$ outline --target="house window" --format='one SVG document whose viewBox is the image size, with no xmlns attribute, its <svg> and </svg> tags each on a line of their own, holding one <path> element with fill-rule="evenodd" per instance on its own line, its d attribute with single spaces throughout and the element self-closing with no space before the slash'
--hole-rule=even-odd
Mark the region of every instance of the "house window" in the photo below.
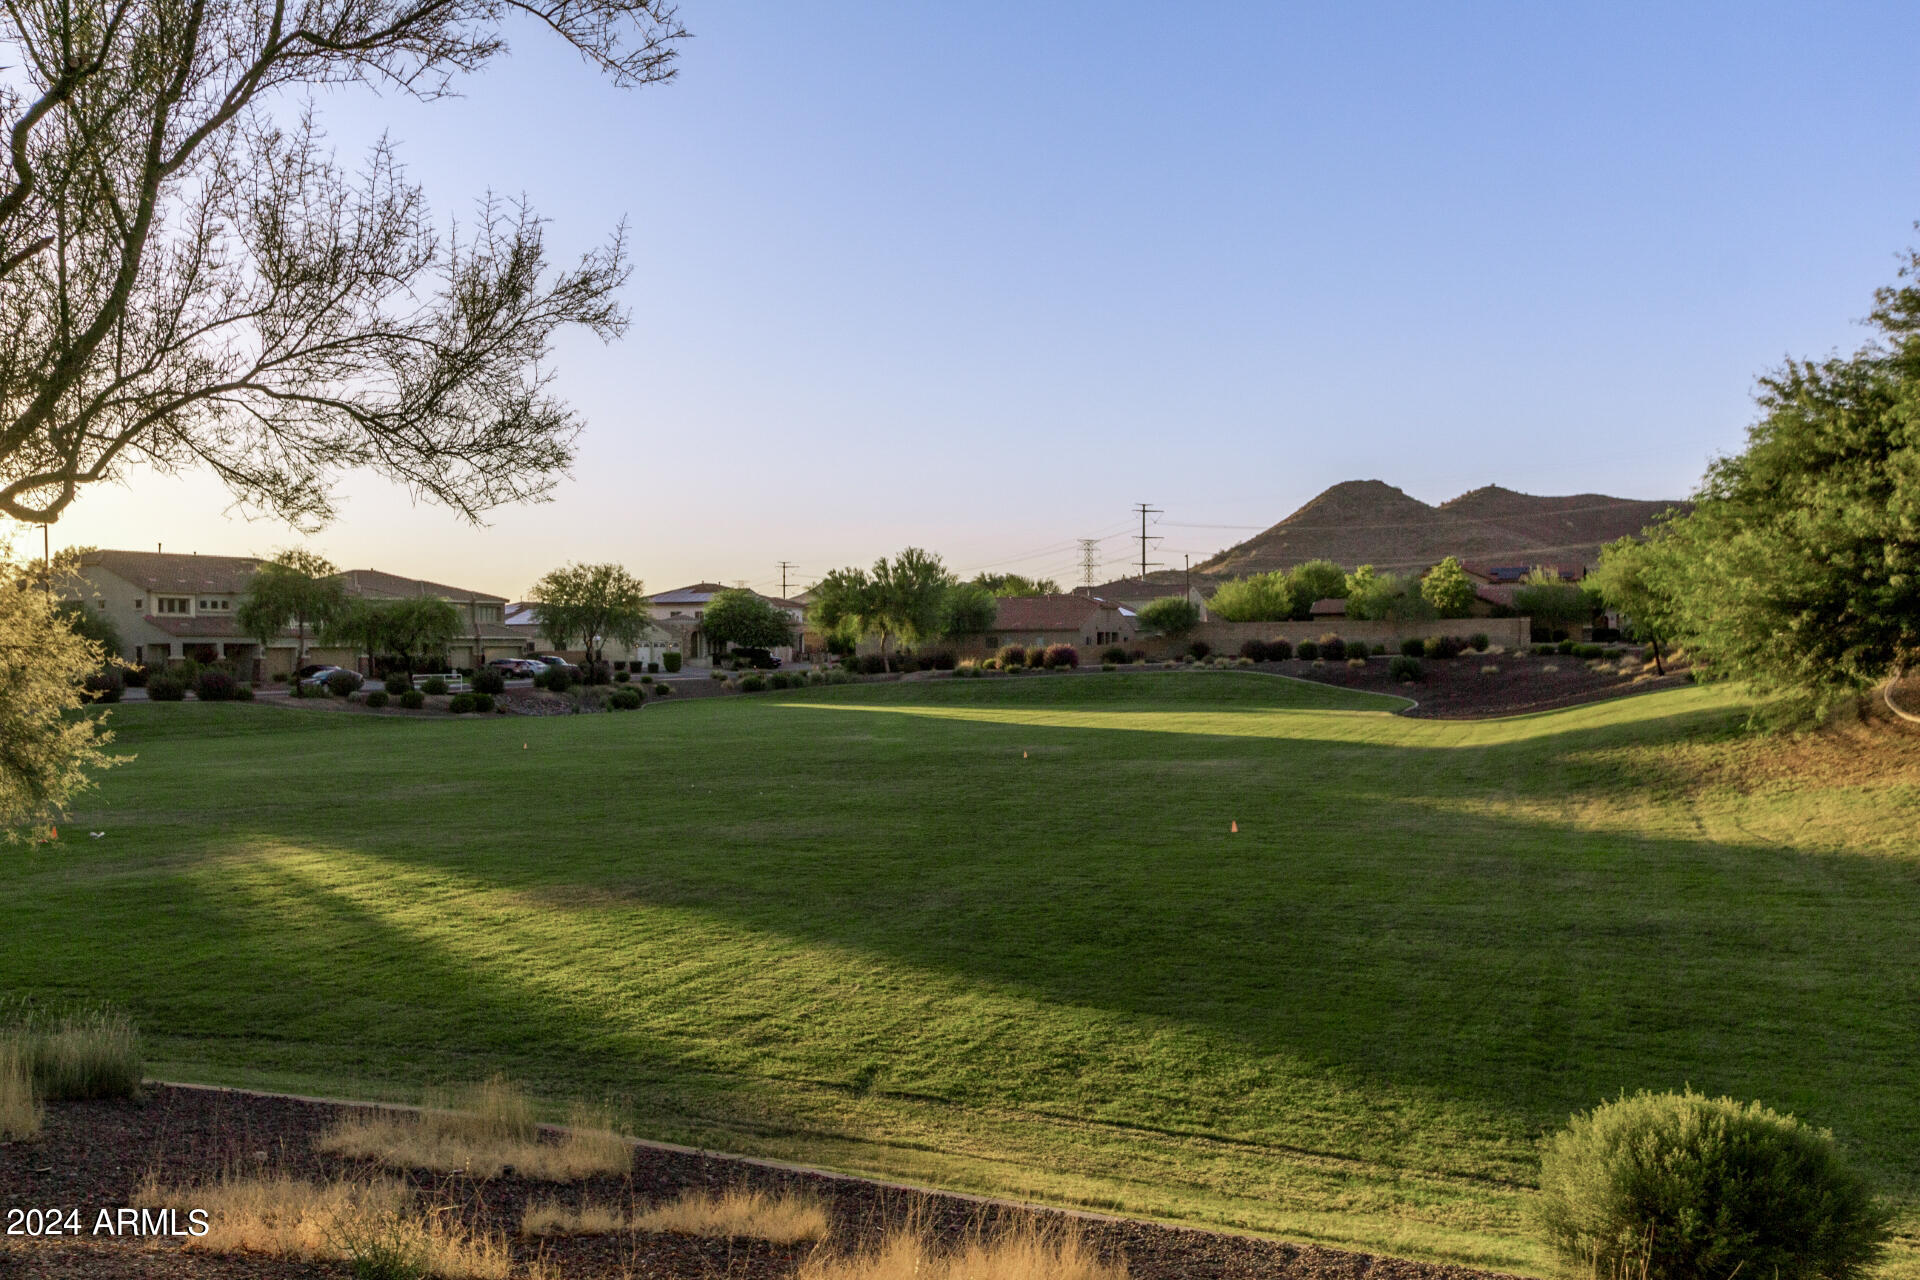
<svg viewBox="0 0 1920 1280">
<path fill-rule="evenodd" d="M 198 607 L 201 612 L 226 612 L 231 610 L 231 601 L 227 599 L 213 598 L 207 598 L 198 600 Z"/>
<path fill-rule="evenodd" d="M 133 608 L 137 611 L 144 610 L 144 598 L 136 598 L 133 604 Z"/>
<path fill-rule="evenodd" d="M 191 599 L 182 597 L 155 597 L 155 613 L 162 615 L 187 615 L 190 611 Z"/>
</svg>

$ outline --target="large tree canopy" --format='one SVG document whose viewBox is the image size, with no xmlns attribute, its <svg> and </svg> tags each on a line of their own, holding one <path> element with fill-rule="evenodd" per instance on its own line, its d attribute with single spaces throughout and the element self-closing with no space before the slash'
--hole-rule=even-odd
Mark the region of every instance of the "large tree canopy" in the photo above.
<svg viewBox="0 0 1920 1280">
<path fill-rule="evenodd" d="M 701 628 L 714 646 L 716 654 L 730 646 L 769 649 L 792 644 L 793 625 L 788 614 L 753 592 L 743 589 L 730 589 L 713 594 L 702 614 Z"/>
<path fill-rule="evenodd" d="M 891 559 L 880 558 L 869 571 L 855 567 L 833 570 L 814 587 L 809 619 L 822 633 L 848 642 L 867 636 L 877 636 L 884 665 L 889 665 L 888 646 L 893 640 L 909 643 L 941 633 L 944 607 L 954 582 L 939 556 L 910 546 Z"/>
<path fill-rule="evenodd" d="M 336 567 L 319 555 L 299 549 L 288 549 L 257 568 L 235 613 L 236 624 L 246 633 L 259 640 L 263 653 L 282 632 L 290 627 L 296 632 L 297 646 L 293 664 L 295 669 L 304 664 L 309 637 L 327 631 L 345 606 L 346 598 Z"/>
<path fill-rule="evenodd" d="M 550 571 L 534 584 L 530 594 L 540 631 L 553 646 L 564 649 L 578 643 L 592 666 L 598 667 L 607 640 L 631 647 L 648 627 L 648 604 L 643 582 L 616 563 L 572 564 Z"/>
<path fill-rule="evenodd" d="M 1881 337 L 1849 357 L 1791 363 L 1761 381 L 1761 417 L 1750 429 L 1746 451 L 1712 465 L 1690 511 L 1658 529 L 1646 574 L 1670 616 L 1676 637 L 1708 673 L 1739 679 L 1785 698 L 1784 707 L 1815 713 L 1900 669 L 1920 665 L 1920 282 L 1920 254 L 1913 254 L 1897 285 L 1878 291 L 1872 319 Z"/>
<path fill-rule="evenodd" d="M 682 31 L 667 0 L 10 0 L 0 6 L 0 126 L 7 136 L 0 176 L 0 513 L 33 523 L 57 519 L 86 485 L 113 476 L 130 462 L 211 468 L 243 502 L 309 527 L 331 516 L 328 482 L 340 467 L 367 466 L 470 517 L 498 504 L 543 496 L 568 463 L 577 419 L 553 393 L 545 360 L 559 331 L 576 326 L 611 340 L 626 323 L 613 295 L 628 273 L 622 235 L 563 269 L 549 270 L 540 220 L 526 205 L 485 198 L 468 226 L 439 228 L 385 142 L 351 168 L 335 162 L 303 98 L 352 83 L 432 100 L 503 52 L 510 17 L 556 34 L 621 86 L 668 79 Z"/>
</svg>

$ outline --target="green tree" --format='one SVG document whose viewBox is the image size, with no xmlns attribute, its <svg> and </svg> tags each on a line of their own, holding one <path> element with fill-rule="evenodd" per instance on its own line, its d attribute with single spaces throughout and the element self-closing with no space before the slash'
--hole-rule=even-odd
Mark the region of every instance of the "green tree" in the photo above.
<svg viewBox="0 0 1920 1280">
<path fill-rule="evenodd" d="M 1556 571 L 1536 566 L 1523 579 L 1514 596 L 1514 609 L 1550 631 L 1570 630 L 1586 623 L 1595 611 L 1595 602 L 1592 596 L 1578 585 L 1564 581 Z"/>
<path fill-rule="evenodd" d="M 28 523 L 56 520 L 82 490 L 141 460 L 166 468 L 205 464 L 243 501 L 308 526 L 332 514 L 328 480 L 343 467 L 367 466 L 467 515 L 548 491 L 569 462 L 577 418 L 554 394 L 549 360 L 556 336 L 576 326 L 610 341 L 626 324 L 614 295 L 628 274 L 623 233 L 560 271 L 550 270 L 541 219 L 524 203 L 483 202 L 476 217 L 443 234 L 384 139 L 361 164 L 335 160 L 313 106 L 358 85 L 436 100 L 507 49 L 509 20 L 528 13 L 620 86 L 668 79 L 682 31 L 667 0 L 573 0 L 549 5 L 481 0 L 305 0 L 293 5 L 256 0 L 63 0 L 0 5 L 0 124 L 9 142 L 0 180 L 0 513 Z"/>
<path fill-rule="evenodd" d="M 1656 586 L 1657 561 L 1664 550 L 1656 541 L 1661 535 L 1657 528 L 1651 541 L 1626 536 L 1602 548 L 1598 565 L 1586 578 L 1586 585 L 1601 598 L 1606 607 L 1623 615 L 1638 638 L 1645 640 L 1651 649 L 1658 673 L 1665 674 L 1662 643 L 1672 635 L 1673 619 L 1670 599 Z"/>
<path fill-rule="evenodd" d="M 792 644 L 792 620 L 786 613 L 751 591 L 735 589 L 717 592 L 704 608 L 700 627 L 712 643 L 716 657 L 730 646 L 769 649 Z"/>
<path fill-rule="evenodd" d="M 242 632 L 260 641 L 263 659 L 271 642 L 291 626 L 296 634 L 295 672 L 304 665 L 309 631 L 324 632 L 344 607 L 346 598 L 336 567 L 319 555 L 300 549 L 289 549 L 260 565 L 250 580 L 234 617 Z"/>
<path fill-rule="evenodd" d="M 1220 584 L 1208 601 L 1208 612 L 1222 620 L 1236 622 L 1282 621 L 1294 616 L 1296 605 L 1291 579 L 1285 571 L 1275 571 L 1233 579 Z"/>
<path fill-rule="evenodd" d="M 557 648 L 580 647 L 586 654 L 590 672 L 598 671 L 607 640 L 631 647 L 648 627 L 648 604 L 643 583 L 618 564 L 570 564 L 545 574 L 528 593 L 540 631 Z"/>
<path fill-rule="evenodd" d="M 971 582 L 984 588 L 996 597 L 1022 597 L 1062 593 L 1058 582 L 1049 578 L 1036 579 L 1013 573 L 980 573 Z"/>
<path fill-rule="evenodd" d="M 1154 632 L 1176 640 L 1188 634 L 1198 626 L 1200 621 L 1200 608 L 1186 596 L 1169 596 L 1156 599 L 1143 606 L 1139 613 L 1140 620 Z"/>
<path fill-rule="evenodd" d="M 1761 380 L 1760 418 L 1749 430 L 1746 450 L 1712 464 L 1688 514 L 1668 520 L 1650 546 L 1646 578 L 1663 600 L 1674 642 L 1685 646 L 1701 674 L 1736 679 L 1778 698 L 1772 713 L 1791 718 L 1816 717 L 1861 690 L 1920 663 L 1920 253 L 1915 253 L 1894 285 L 1878 291 L 1871 318 L 1877 337 L 1851 356 L 1791 363 Z"/>
<path fill-rule="evenodd" d="M 909 644 L 941 633 L 944 601 L 954 581 L 937 555 L 909 546 L 892 559 L 880 558 L 870 570 L 848 568 L 833 570 L 816 585 L 810 615 L 816 627 L 825 634 L 851 642 L 867 636 L 878 637 L 883 666 L 890 670 L 889 645 L 893 640 Z"/>
<path fill-rule="evenodd" d="M 112 619 L 83 600 L 61 600 L 56 605 L 56 613 L 72 631 L 97 645 L 106 654 L 117 657 L 123 654 L 124 646 L 121 637 Z"/>
<path fill-rule="evenodd" d="M 998 611 L 998 598 L 992 590 L 976 580 L 968 583 L 957 583 L 950 587 L 942 603 L 941 634 L 950 640 L 984 633 L 995 628 Z"/>
<path fill-rule="evenodd" d="M 1437 613 L 1411 580 L 1402 575 L 1377 573 L 1372 566 L 1360 566 L 1346 578 L 1347 617 L 1361 621 L 1389 621 L 1403 626 L 1432 620 Z"/>
<path fill-rule="evenodd" d="M 364 655 L 367 663 L 365 674 L 374 675 L 378 654 L 393 648 L 388 639 L 392 616 L 392 603 L 360 597 L 347 599 L 339 612 L 328 622 L 323 634 L 327 643 L 344 645 Z"/>
<path fill-rule="evenodd" d="M 1476 597 L 1476 588 L 1457 558 L 1450 555 L 1434 566 L 1421 578 L 1420 594 L 1441 618 L 1462 618 L 1469 615 L 1471 605 Z"/>
<path fill-rule="evenodd" d="M 119 762 L 103 749 L 112 741 L 100 715 L 76 714 L 88 699 L 82 682 L 109 659 L 100 645 L 74 631 L 63 619 L 57 603 L 44 590 L 20 581 L 24 570 L 13 562 L 8 545 L 0 547 L 0 676 L 0 838 L 10 842 L 41 837 L 74 797 L 92 785 L 90 774 Z"/>
<path fill-rule="evenodd" d="M 416 672 L 416 661 L 431 655 L 443 655 L 462 628 L 459 611 L 445 599 L 427 596 L 406 598 L 386 602 L 381 606 L 385 621 L 383 635 L 386 643 L 400 660 L 410 679 Z"/>
<path fill-rule="evenodd" d="M 1331 560 L 1317 559 L 1298 564 L 1287 571 L 1287 582 L 1293 605 L 1292 618 L 1303 620 L 1310 618 L 1312 605 L 1320 599 L 1344 599 L 1346 591 L 1346 573 Z"/>
</svg>

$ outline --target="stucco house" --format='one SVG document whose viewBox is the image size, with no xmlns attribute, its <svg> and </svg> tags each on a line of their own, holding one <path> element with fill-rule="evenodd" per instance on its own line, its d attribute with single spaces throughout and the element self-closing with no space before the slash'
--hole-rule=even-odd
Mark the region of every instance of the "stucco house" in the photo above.
<svg viewBox="0 0 1920 1280">
<path fill-rule="evenodd" d="M 644 666 L 648 663 L 658 663 L 667 650 L 679 648 L 676 639 L 661 626 L 648 622 L 632 646 L 609 640 L 603 645 L 603 658 L 608 662 Z M 565 648 L 556 645 L 540 631 L 535 612 L 537 605 L 529 600 L 506 605 L 506 626 L 523 639 L 529 653 L 554 654 L 576 662 L 585 660 L 585 650 L 579 647 Z"/>
<path fill-rule="evenodd" d="M 1132 646 L 1140 630 L 1136 611 L 1118 602 L 1079 594 L 1056 594 L 1000 598 L 993 630 L 963 648 L 991 652 L 1004 645 L 1016 644 L 1032 648 L 1066 643 L 1084 652 L 1112 645 Z"/>
<path fill-rule="evenodd" d="M 700 626 L 707 605 L 715 595 L 730 589 L 721 584 L 705 582 L 655 594 L 647 599 L 654 622 L 673 638 L 676 646 L 688 661 L 710 661 L 712 647 Z M 802 637 L 806 607 L 801 601 L 768 596 L 755 592 L 757 596 L 790 617 L 796 638 Z M 797 650 L 792 645 L 775 648 L 769 652 L 783 661 L 791 660 Z"/>
<path fill-rule="evenodd" d="M 236 662 L 254 680 L 290 672 L 300 643 L 292 631 L 273 638 L 263 651 L 258 637 L 245 635 L 235 619 L 248 585 L 261 562 L 259 558 L 102 549 L 82 557 L 78 582 L 64 593 L 110 620 L 121 637 L 125 659 L 149 667 L 187 659 Z M 461 629 L 446 655 L 450 666 L 475 667 L 494 657 L 525 653 L 524 637 L 504 626 L 504 597 L 368 569 L 343 571 L 340 577 L 348 596 L 376 600 L 433 596 L 449 601 L 461 616 Z M 345 648 L 323 646 L 307 636 L 307 660 L 356 667 L 364 664 L 364 656 Z"/>
</svg>

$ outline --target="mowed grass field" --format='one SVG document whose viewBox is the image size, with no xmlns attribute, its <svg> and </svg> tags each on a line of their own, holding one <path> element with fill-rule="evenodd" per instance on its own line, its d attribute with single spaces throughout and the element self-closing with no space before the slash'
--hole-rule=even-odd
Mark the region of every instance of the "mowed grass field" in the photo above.
<svg viewBox="0 0 1920 1280">
<path fill-rule="evenodd" d="M 943 1185 L 1526 1271 L 1549 1266 L 1523 1221 L 1541 1134 L 1620 1090 L 1683 1087 L 1761 1099 L 1830 1129 L 1894 1197 L 1920 1202 L 1920 809 L 1915 756 L 1744 737 L 1734 694 L 1699 687 L 1506 721 L 1451 723 L 1394 718 L 1394 700 L 1240 672 L 1095 675 L 857 686 L 659 705 L 633 715 L 416 721 L 239 704 L 122 706 L 112 716 L 133 762 L 107 775 L 53 847 L 0 855 L 0 988 L 42 1000 L 113 1000 L 146 1029 L 156 1076 L 393 1099 L 504 1070 L 547 1098 L 612 1100 L 638 1133 Z M 1910 1237 L 1888 1272 L 1918 1274 Z"/>
</svg>

